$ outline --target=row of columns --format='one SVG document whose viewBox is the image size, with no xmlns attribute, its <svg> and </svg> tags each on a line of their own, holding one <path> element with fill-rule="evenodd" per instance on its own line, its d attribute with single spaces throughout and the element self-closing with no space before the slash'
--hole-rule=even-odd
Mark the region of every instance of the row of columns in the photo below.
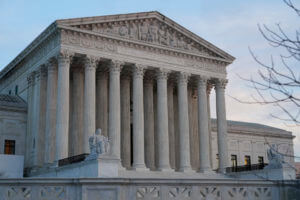
<svg viewBox="0 0 300 200">
<path fill-rule="evenodd" d="M 102 129 L 109 129 L 103 133 L 108 133 L 111 144 L 111 155 L 117 159 L 121 159 L 121 142 L 122 140 L 127 146 L 130 142 L 124 134 L 121 139 L 121 129 L 131 123 L 121 123 L 121 112 L 125 119 L 130 120 L 130 107 L 122 106 L 122 113 L 121 111 L 121 87 L 126 87 L 126 79 L 123 86 L 120 85 L 120 77 L 122 66 L 122 62 L 118 61 L 111 61 L 109 67 L 109 91 L 106 91 L 107 83 L 104 76 L 99 77 L 96 82 L 96 74 L 97 60 L 92 57 L 85 57 L 84 62 L 84 80 L 79 76 L 73 75 L 73 97 L 76 102 L 72 104 L 83 104 L 83 110 L 77 107 L 72 109 L 74 118 L 72 121 L 78 122 L 83 121 L 83 135 L 78 137 L 83 137 L 83 149 L 74 153 L 89 153 L 88 138 L 95 132 L 96 126 L 96 122 L 103 125 Z M 145 66 L 137 65 L 133 65 L 132 75 L 133 93 L 132 91 L 133 107 L 133 163 L 132 168 L 138 170 L 147 170 L 147 167 L 154 169 L 153 162 L 146 164 L 146 160 L 154 160 L 154 147 L 158 156 L 156 170 L 165 171 L 171 170 L 169 157 L 169 153 L 168 100 L 168 93 L 167 84 L 169 71 L 162 69 L 157 70 L 156 74 L 157 88 L 156 110 L 157 122 L 157 146 L 154 145 L 154 138 L 150 138 L 148 132 L 154 132 L 154 127 L 149 122 L 154 121 L 153 89 L 152 80 L 146 80 L 144 86 L 144 76 Z M 51 59 L 49 63 L 47 85 L 46 117 L 45 134 L 46 132 L 45 162 L 50 163 L 68 157 L 69 129 L 70 66 L 73 55 L 66 53 L 62 53 L 58 55 L 57 60 Z M 191 171 L 189 126 L 188 97 L 187 87 L 189 75 L 183 72 L 177 72 L 179 139 L 179 171 Z M 200 171 L 203 172 L 211 171 L 208 107 L 207 86 L 208 78 L 203 76 L 197 76 L 198 100 L 198 116 L 200 153 L 199 157 L 200 161 Z M 226 137 L 227 133 L 224 92 L 226 84 L 224 80 L 215 79 L 217 114 L 218 136 L 218 144 L 220 164 L 220 169 L 223 173 L 227 165 L 227 142 Z M 100 116 L 96 119 L 96 108 L 100 112 L 107 112 L 107 104 L 108 106 L 108 128 L 105 124 L 106 120 L 106 115 Z M 101 88 L 97 98 L 102 99 L 103 105 L 96 106 L 96 86 Z M 81 127 L 73 123 L 74 133 L 78 133 L 82 132 L 74 127 Z M 79 143 L 78 138 L 74 135 L 72 142 Z M 130 99 L 125 97 L 122 102 L 129 103 Z M 84 91 L 83 100 L 82 97 L 80 91 Z M 55 148 L 55 159 L 52 152 Z M 129 153 L 122 151 L 122 155 Z M 151 158 L 145 159 L 145 155 Z M 130 86 L 130 79 L 127 82 Z M 108 92 L 109 98 L 106 97 Z M 79 114 L 83 112 L 83 116 Z"/>
</svg>

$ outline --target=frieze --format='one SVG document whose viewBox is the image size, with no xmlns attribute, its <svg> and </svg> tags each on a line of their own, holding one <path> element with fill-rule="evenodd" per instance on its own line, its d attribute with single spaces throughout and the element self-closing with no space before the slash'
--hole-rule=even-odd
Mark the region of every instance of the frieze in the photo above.
<svg viewBox="0 0 300 200">
<path fill-rule="evenodd" d="M 112 43 L 105 42 L 103 38 L 94 36 L 87 34 L 83 33 L 79 33 L 74 31 L 63 30 L 62 33 L 62 41 L 61 39 L 62 44 L 66 44 L 78 46 L 88 48 L 92 48 L 104 51 L 113 52 L 117 52 L 117 46 Z"/>
<path fill-rule="evenodd" d="M 184 63 L 184 65 L 192 68 L 206 70 L 204 71 L 209 71 L 219 73 L 226 74 L 226 68 L 225 64 L 224 66 L 215 62 L 209 61 L 204 61 L 186 60 Z"/>
<path fill-rule="evenodd" d="M 110 22 L 106 22 L 94 24 L 80 25 L 74 25 L 74 27 L 99 33 L 112 36 L 110 35 L 146 42 L 178 49 L 195 53 L 199 53 L 203 55 L 211 56 L 221 58 L 219 55 L 198 43 L 189 38 L 165 23 L 158 20 L 154 18 L 139 20 L 126 21 Z"/>
<path fill-rule="evenodd" d="M 124 42 L 120 40 L 107 38 L 105 36 L 93 35 L 90 33 L 81 33 L 73 30 L 67 29 L 62 29 L 62 39 L 61 41 L 63 44 L 72 45 L 88 48 L 96 49 L 108 52 L 115 53 L 119 50 L 117 45 L 136 49 L 140 50 L 153 52 L 161 54 L 167 54 L 171 56 L 177 56 L 175 57 L 181 56 L 185 60 L 183 63 L 184 66 L 193 68 L 198 70 L 200 69 L 204 71 L 208 71 L 216 73 L 226 74 L 226 63 L 221 61 L 216 61 L 210 60 L 213 58 L 206 58 L 196 57 L 189 54 L 180 54 L 179 52 L 164 50 L 157 48 L 140 45 L 128 42 Z"/>
</svg>

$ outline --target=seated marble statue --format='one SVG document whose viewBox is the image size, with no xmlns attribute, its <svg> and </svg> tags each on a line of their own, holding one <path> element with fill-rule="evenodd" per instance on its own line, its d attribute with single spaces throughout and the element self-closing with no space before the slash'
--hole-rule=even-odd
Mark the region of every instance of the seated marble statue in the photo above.
<svg viewBox="0 0 300 200">
<path fill-rule="evenodd" d="M 89 141 L 90 153 L 86 160 L 96 159 L 97 158 L 101 155 L 108 154 L 110 150 L 110 146 L 108 138 L 103 135 L 102 136 L 101 129 L 97 129 L 94 135 L 89 137 Z"/>
<path fill-rule="evenodd" d="M 282 168 L 283 158 L 283 156 L 278 152 L 278 148 L 276 144 L 272 144 L 270 148 L 267 151 L 267 155 L 269 162 L 267 166 L 266 165 L 265 169 L 273 169 Z"/>
</svg>

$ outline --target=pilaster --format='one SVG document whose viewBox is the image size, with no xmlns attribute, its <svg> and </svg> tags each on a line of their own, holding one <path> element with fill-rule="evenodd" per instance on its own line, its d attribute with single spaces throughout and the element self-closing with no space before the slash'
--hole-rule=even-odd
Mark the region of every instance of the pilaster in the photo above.
<svg viewBox="0 0 300 200">
<path fill-rule="evenodd" d="M 125 168 L 130 169 L 131 167 L 131 162 L 132 158 L 131 153 L 131 142 L 132 144 L 131 136 L 132 138 L 131 131 L 131 105 L 130 101 L 131 79 L 131 75 L 129 74 L 124 74 L 122 75 L 121 76 L 121 125 L 121 153 L 122 163 Z"/>
<path fill-rule="evenodd" d="M 97 128 L 101 128 L 103 135 L 107 137 L 108 135 L 108 95 L 109 97 L 108 88 L 108 74 L 107 70 L 97 70 L 96 75 L 96 126 Z M 107 65 L 107 63 L 103 63 L 102 65 Z"/>
<path fill-rule="evenodd" d="M 150 76 L 149 77 L 145 76 L 144 81 L 144 131 L 145 137 L 145 161 L 146 165 L 149 169 L 154 170 L 155 168 L 155 151 L 154 132 L 154 106 L 153 85 L 154 76 Z"/>
<path fill-rule="evenodd" d="M 70 96 L 71 96 L 72 100 L 71 109 L 72 116 L 70 116 L 70 121 L 71 119 L 70 125 L 71 131 L 70 129 L 69 147 L 70 153 L 69 151 L 69 156 L 73 156 L 78 155 L 83 153 L 84 137 L 88 137 L 85 135 L 83 128 L 84 118 L 84 69 L 81 65 L 76 67 L 72 67 L 72 71 L 71 72 L 73 76 L 72 87 L 70 88 L 71 92 Z"/>
<path fill-rule="evenodd" d="M 45 138 L 46 106 L 46 101 L 47 79 L 47 70 L 45 65 L 41 65 L 35 74 L 34 95 L 34 103 L 33 122 L 34 120 L 32 132 L 33 136 L 32 138 L 33 140 L 33 149 L 31 153 L 31 154 L 33 161 L 33 165 L 34 167 L 38 167 L 42 166 L 44 162 L 45 146 Z"/>
</svg>

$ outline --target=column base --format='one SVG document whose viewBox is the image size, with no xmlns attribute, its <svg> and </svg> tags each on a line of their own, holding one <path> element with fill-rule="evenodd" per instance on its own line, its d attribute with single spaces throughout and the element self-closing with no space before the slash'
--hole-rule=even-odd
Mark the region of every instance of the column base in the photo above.
<svg viewBox="0 0 300 200">
<path fill-rule="evenodd" d="M 214 172 L 211 168 L 202 168 L 204 169 L 200 169 L 196 172 L 207 174 L 215 174 L 215 170 Z"/>
<path fill-rule="evenodd" d="M 145 165 L 143 166 L 133 166 L 131 169 L 131 170 L 136 171 L 142 172 L 140 171 L 145 172 L 150 171 L 150 170 L 148 167 L 147 169 Z"/>
<path fill-rule="evenodd" d="M 226 174 L 226 169 L 222 169 L 220 167 L 217 171 L 217 172 L 222 174 Z"/>
<path fill-rule="evenodd" d="M 181 172 L 185 172 L 183 173 L 190 172 L 194 172 L 194 171 L 191 167 L 187 166 L 186 167 L 182 167 L 177 171 Z"/>
<path fill-rule="evenodd" d="M 156 171 L 165 172 L 174 172 L 175 170 L 169 167 L 165 167 L 163 168 L 157 168 Z"/>
</svg>

